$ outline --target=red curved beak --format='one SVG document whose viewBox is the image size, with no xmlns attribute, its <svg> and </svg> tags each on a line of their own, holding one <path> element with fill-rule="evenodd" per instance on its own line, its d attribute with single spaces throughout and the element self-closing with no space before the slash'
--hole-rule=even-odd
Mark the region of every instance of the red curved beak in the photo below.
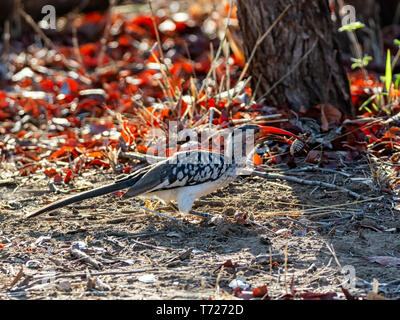
<svg viewBox="0 0 400 320">
<path fill-rule="evenodd" d="M 260 126 L 261 136 L 261 138 L 263 138 L 273 134 L 284 135 L 290 136 L 296 138 L 297 138 L 297 136 L 290 132 L 286 130 L 274 127 L 266 126 Z"/>
</svg>

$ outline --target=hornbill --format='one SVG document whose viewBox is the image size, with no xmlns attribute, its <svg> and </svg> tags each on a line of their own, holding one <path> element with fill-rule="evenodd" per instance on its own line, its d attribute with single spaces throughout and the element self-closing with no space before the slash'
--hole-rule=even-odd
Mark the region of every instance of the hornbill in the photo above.
<svg viewBox="0 0 400 320">
<path fill-rule="evenodd" d="M 231 130 L 226 142 L 226 150 L 224 154 L 205 150 L 197 150 L 178 152 L 166 159 L 138 170 L 131 174 L 113 183 L 68 197 L 47 205 L 26 215 L 25 218 L 31 218 L 83 200 L 107 194 L 124 189 L 129 188 L 120 199 L 137 197 L 156 198 L 169 205 L 173 206 L 183 214 L 190 213 L 195 200 L 216 190 L 226 185 L 235 179 L 246 166 L 255 149 L 249 150 L 248 145 L 254 146 L 255 142 L 273 134 L 288 135 L 292 137 L 297 137 L 288 131 L 278 128 L 253 124 L 246 124 Z M 176 208 L 171 201 L 177 201 Z"/>
</svg>

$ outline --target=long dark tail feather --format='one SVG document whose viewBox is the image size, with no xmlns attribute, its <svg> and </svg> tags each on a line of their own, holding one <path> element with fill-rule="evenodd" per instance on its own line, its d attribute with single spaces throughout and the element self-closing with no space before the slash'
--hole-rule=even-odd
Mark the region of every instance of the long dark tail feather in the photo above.
<svg viewBox="0 0 400 320">
<path fill-rule="evenodd" d="M 107 194 L 124 189 L 130 187 L 136 183 L 140 176 L 137 176 L 130 179 L 126 179 L 118 181 L 112 184 L 97 188 L 87 191 L 81 193 L 70 197 L 65 198 L 50 204 L 39 209 L 26 215 L 25 218 L 30 218 L 46 213 L 50 212 L 67 205 L 91 198 L 96 197 Z"/>
</svg>

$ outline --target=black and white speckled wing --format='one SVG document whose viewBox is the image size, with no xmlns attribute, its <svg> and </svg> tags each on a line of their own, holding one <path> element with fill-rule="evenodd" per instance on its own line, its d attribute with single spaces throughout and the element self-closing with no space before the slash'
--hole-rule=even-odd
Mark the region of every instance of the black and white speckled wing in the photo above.
<svg viewBox="0 0 400 320">
<path fill-rule="evenodd" d="M 205 151 L 194 151 L 190 152 L 177 153 L 174 157 L 171 158 L 170 163 L 175 163 L 175 165 L 170 172 L 168 179 L 170 184 L 168 188 L 178 187 L 190 185 L 195 185 L 207 182 L 211 182 L 217 180 L 227 173 L 232 167 L 230 163 L 228 163 L 222 154 Z"/>
<path fill-rule="evenodd" d="M 164 190 L 196 185 L 217 180 L 223 176 L 229 175 L 233 175 L 233 168 L 232 164 L 226 162 L 223 155 L 205 151 L 190 151 L 177 153 L 173 157 L 153 165 L 148 169 L 142 172 L 139 179 L 137 175 L 131 179 L 138 179 L 125 194 L 122 198 L 124 199 L 137 196 L 141 194 Z"/>
</svg>

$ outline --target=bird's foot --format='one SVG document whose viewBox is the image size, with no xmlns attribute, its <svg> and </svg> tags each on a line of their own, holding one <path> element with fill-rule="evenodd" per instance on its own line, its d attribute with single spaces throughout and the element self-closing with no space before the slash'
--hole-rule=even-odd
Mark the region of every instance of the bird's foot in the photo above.
<svg viewBox="0 0 400 320">
<path fill-rule="evenodd" d="M 158 201 L 154 204 L 152 204 L 154 203 L 148 200 L 146 200 L 145 203 L 145 208 L 151 210 L 156 211 L 157 208 L 160 202 Z"/>
</svg>

